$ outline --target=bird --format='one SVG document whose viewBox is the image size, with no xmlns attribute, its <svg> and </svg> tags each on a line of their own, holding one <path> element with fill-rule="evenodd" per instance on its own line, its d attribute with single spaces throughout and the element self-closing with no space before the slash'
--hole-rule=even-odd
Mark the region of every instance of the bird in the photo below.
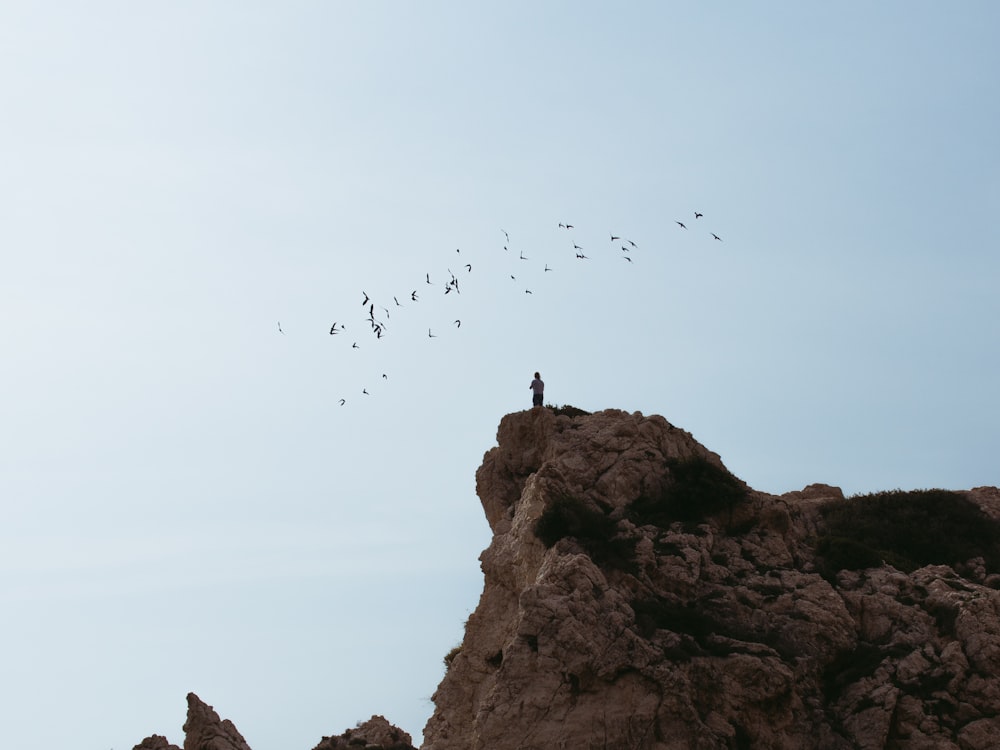
<svg viewBox="0 0 1000 750">
<path fill-rule="evenodd" d="M 633 261 L 631 257 L 627 255 L 623 256 L 622 256 L 625 261 L 632 263 Z"/>
<path fill-rule="evenodd" d="M 432 284 L 432 283 L 429 278 L 429 273 L 427 273 L 426 276 L 426 283 L 428 284 Z"/>
<path fill-rule="evenodd" d="M 573 248 L 574 246 L 574 250 L 581 250 L 582 252 L 583 248 L 582 247 L 574 243 Z"/>
<path fill-rule="evenodd" d="M 415 289 L 411 294 L 411 300 L 414 301 L 418 301 L 418 297 Z"/>
<path fill-rule="evenodd" d="M 362 303 L 361 304 L 362 307 L 369 303 L 369 298 L 367 294 L 363 291 L 364 299 Z"/>
<path fill-rule="evenodd" d="M 454 323 L 456 326 L 456 328 L 460 328 L 461 326 L 461 321 L 458 319 L 457 318 L 454 322 Z"/>
<path fill-rule="evenodd" d="M 337 328 L 337 324 L 338 323 L 334 322 L 329 331 L 330 335 L 334 335 L 338 333 Z"/>
<path fill-rule="evenodd" d="M 530 290 L 527 290 L 526 288 L 525 293 L 528 294 L 532 294 L 534 293 Z"/>
<path fill-rule="evenodd" d="M 471 262 L 470 264 L 466 264 L 467 271 L 470 272 L 471 272 L 472 268 Z"/>
<path fill-rule="evenodd" d="M 619 241 L 621 238 L 612 234 L 611 236 L 611 240 L 612 242 Z"/>
<path fill-rule="evenodd" d="M 559 223 L 558 226 L 565 229 L 571 229 L 575 227 L 571 224 L 567 224 Z"/>
<path fill-rule="evenodd" d="M 525 256 L 524 255 L 522 250 L 520 254 L 519 258 L 523 260 L 527 260 L 529 259 Z"/>
<path fill-rule="evenodd" d="M 428 330 L 428 335 L 430 338 L 437 337 L 437 336 L 433 334 L 430 328 Z"/>
<path fill-rule="evenodd" d="M 370 395 L 367 391 L 364 387 L 362 393 L 365 395 Z"/>
<path fill-rule="evenodd" d="M 280 333 L 284 335 L 284 332 L 281 327 L 280 320 L 277 324 L 277 327 Z"/>
<path fill-rule="evenodd" d="M 357 343 L 358 342 L 355 342 L 352 344 L 352 348 L 356 349 L 360 348 Z"/>
<path fill-rule="evenodd" d="M 680 227 L 685 229 L 687 228 L 684 223 L 680 222 L 681 221 L 676 221 L 676 222 Z"/>
<path fill-rule="evenodd" d="M 585 255 L 581 253 L 576 253 L 576 258 L 581 259 L 589 259 L 588 256 Z"/>
<path fill-rule="evenodd" d="M 346 402 L 346 400 L 342 398 L 339 401 L 339 403 L 342 407 Z"/>
<path fill-rule="evenodd" d="M 397 306 L 402 306 L 400 302 L 398 301 L 397 297 L 394 296 L 393 298 Z"/>
<path fill-rule="evenodd" d="M 720 241 L 721 241 L 721 237 L 720 237 L 714 233 L 711 233 L 714 239 Z"/>
<path fill-rule="evenodd" d="M 506 241 L 509 243 L 509 234 L 504 230 L 502 229 L 500 230 L 504 233 Z"/>
<path fill-rule="evenodd" d="M 546 264 L 544 268 L 544 271 L 547 272 L 553 270 Z"/>
<path fill-rule="evenodd" d="M 637 244 L 634 241 L 630 240 L 626 240 L 633 248 L 637 248 Z"/>
<path fill-rule="evenodd" d="M 702 217 L 703 215 L 703 214 L 696 211 L 694 213 L 695 218 L 697 219 Z"/>
<path fill-rule="evenodd" d="M 383 373 L 382 376 L 383 379 L 387 380 L 387 374 L 385 373 Z"/>
</svg>

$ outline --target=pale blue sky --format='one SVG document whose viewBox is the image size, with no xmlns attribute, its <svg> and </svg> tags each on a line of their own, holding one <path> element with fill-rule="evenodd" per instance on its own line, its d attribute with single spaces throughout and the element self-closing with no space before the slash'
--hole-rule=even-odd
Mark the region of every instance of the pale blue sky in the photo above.
<svg viewBox="0 0 1000 750">
<path fill-rule="evenodd" d="M 0 347 L 0 663 L 0 724 L 10 747 L 128 748 L 153 732 L 181 742 L 185 694 L 192 689 L 237 725 L 255 750 L 303 749 L 378 712 L 419 738 L 442 667 L 482 589 L 477 557 L 490 538 L 473 477 L 503 414 L 530 406 L 530 375 L 541 370 L 551 403 L 661 414 L 702 441 L 753 487 L 776 494 L 824 481 L 847 491 L 998 484 L 997 297 L 1000 197 L 999 7 L 993 2 L 699 3 L 97 2 L 0 5 Z M 370 294 L 386 337 L 368 331 L 362 293 Z M 460 279 L 460 293 L 443 294 L 449 271 Z M 626 254 L 612 233 L 637 243 Z"/>
</svg>

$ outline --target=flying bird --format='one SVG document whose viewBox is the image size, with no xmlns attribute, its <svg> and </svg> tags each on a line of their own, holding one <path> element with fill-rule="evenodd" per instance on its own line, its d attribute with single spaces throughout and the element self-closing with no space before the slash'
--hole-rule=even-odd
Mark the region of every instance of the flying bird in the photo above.
<svg viewBox="0 0 1000 750">
<path fill-rule="evenodd" d="M 520 254 L 520 259 L 524 260 L 528 260 L 528 258 L 523 255 L 523 250 Z"/>
<path fill-rule="evenodd" d="M 544 268 L 544 271 L 547 272 L 553 270 L 546 264 Z"/>
<path fill-rule="evenodd" d="M 632 263 L 633 261 L 631 257 L 627 255 L 623 256 L 622 256 L 625 261 Z"/>
<path fill-rule="evenodd" d="M 339 403 L 342 407 L 346 402 L 346 400 L 342 398 L 339 401 Z"/>
<path fill-rule="evenodd" d="M 358 342 L 354 342 L 351 347 L 355 349 L 360 348 L 357 343 Z"/>
<path fill-rule="evenodd" d="M 411 294 L 411 300 L 414 301 L 418 301 L 418 297 L 415 289 Z"/>
<path fill-rule="evenodd" d="M 687 228 L 684 223 L 680 222 L 681 221 L 676 221 L 677 224 L 682 228 L 687 229 Z"/>
<path fill-rule="evenodd" d="M 621 238 L 612 234 L 611 236 L 611 240 L 612 242 L 619 241 Z"/>
<path fill-rule="evenodd" d="M 364 299 L 362 303 L 361 302 L 361 306 L 364 306 L 368 304 L 369 300 L 369 296 L 363 291 Z"/>
<path fill-rule="evenodd" d="M 370 395 L 367 391 L 364 387 L 362 393 L 365 395 Z"/>
<path fill-rule="evenodd" d="M 575 227 L 571 224 L 567 224 L 559 223 L 558 226 L 565 229 L 571 229 Z"/>
<path fill-rule="evenodd" d="M 280 333 L 282 333 L 284 336 L 284 332 L 281 327 L 280 320 L 277 324 L 277 327 Z"/>
<path fill-rule="evenodd" d="M 711 233 L 714 239 L 720 241 L 721 241 L 721 237 L 720 237 L 714 233 Z"/>
<path fill-rule="evenodd" d="M 337 327 L 337 323 L 335 322 L 334 322 L 329 331 L 330 335 L 334 335 L 338 333 Z"/>
<path fill-rule="evenodd" d="M 471 264 L 466 264 L 467 271 L 470 272 L 471 272 L 472 268 Z"/>
<path fill-rule="evenodd" d="M 458 319 L 457 318 L 454 322 L 454 323 L 456 326 L 456 328 L 460 328 L 461 326 L 461 321 Z"/>
<path fill-rule="evenodd" d="M 397 306 L 403 306 L 399 302 L 397 298 L 397 297 L 394 296 L 393 298 Z"/>
<path fill-rule="evenodd" d="M 429 278 L 429 272 L 426 276 L 426 283 L 428 284 L 432 284 L 432 283 Z"/>
<path fill-rule="evenodd" d="M 702 217 L 703 215 L 703 214 L 696 211 L 694 213 L 695 218 L 697 219 Z"/>
<path fill-rule="evenodd" d="M 534 293 L 530 290 L 527 290 L 526 288 L 525 293 L 528 294 L 532 294 Z"/>
<path fill-rule="evenodd" d="M 581 259 L 589 259 L 588 257 L 581 253 L 576 253 L 576 258 Z"/>
<path fill-rule="evenodd" d="M 433 334 L 430 328 L 428 330 L 428 335 L 430 338 L 437 337 L 437 336 Z"/>
</svg>

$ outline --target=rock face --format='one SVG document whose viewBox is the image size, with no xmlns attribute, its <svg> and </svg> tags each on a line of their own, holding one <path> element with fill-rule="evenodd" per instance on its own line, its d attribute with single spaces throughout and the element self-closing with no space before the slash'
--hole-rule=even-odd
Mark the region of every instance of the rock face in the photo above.
<svg viewBox="0 0 1000 750">
<path fill-rule="evenodd" d="M 977 750 L 1000 746 L 1000 595 L 975 559 L 959 567 L 932 564 L 905 574 L 890 566 L 822 574 L 814 540 L 822 533 L 822 504 L 843 497 L 838 488 L 818 484 L 778 497 L 742 488 L 743 500 L 703 519 L 668 522 L 635 512 L 647 498 L 660 496 L 684 460 L 724 471 L 720 458 L 660 417 L 609 411 L 571 418 L 544 408 L 506 416 L 477 476 L 477 490 L 494 537 L 481 557 L 486 586 L 459 648 L 449 656 L 449 669 L 434 697 L 436 710 L 426 726 L 424 750 L 641 749 L 817 748 L 823 750 L 891 748 Z M 984 488 L 964 493 L 993 518 L 1000 518 L 1000 490 Z M 562 523 L 566 534 L 540 539 L 541 518 Z"/>
</svg>

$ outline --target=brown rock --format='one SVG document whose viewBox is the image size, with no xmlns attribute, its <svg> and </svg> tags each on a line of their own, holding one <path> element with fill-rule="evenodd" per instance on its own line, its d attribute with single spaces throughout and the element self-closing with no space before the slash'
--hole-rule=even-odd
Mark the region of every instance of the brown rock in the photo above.
<svg viewBox="0 0 1000 750">
<path fill-rule="evenodd" d="M 498 430 L 498 446 L 485 455 L 476 486 L 495 538 L 481 556 L 485 587 L 478 607 L 469 619 L 464 640 L 434 697 L 436 710 L 426 726 L 424 750 L 528 750 L 546 748 L 877 748 L 974 748 L 997 746 L 995 717 L 1000 706 L 1000 593 L 986 586 L 984 561 L 969 560 L 966 579 L 947 566 L 931 566 L 906 574 L 887 566 L 825 579 L 817 572 L 815 540 L 822 532 L 822 504 L 844 498 L 840 488 L 817 484 L 777 497 L 747 489 L 743 503 L 697 522 L 650 523 L 633 513 L 637 499 L 655 496 L 672 481 L 670 460 L 697 458 L 724 470 L 719 457 L 661 418 L 610 411 L 572 418 L 537 409 L 504 417 Z M 536 534 L 537 521 L 568 497 L 581 518 L 611 519 L 600 540 L 582 525 L 547 547 Z M 1000 518 L 1000 490 L 979 487 L 968 495 Z"/>
</svg>

